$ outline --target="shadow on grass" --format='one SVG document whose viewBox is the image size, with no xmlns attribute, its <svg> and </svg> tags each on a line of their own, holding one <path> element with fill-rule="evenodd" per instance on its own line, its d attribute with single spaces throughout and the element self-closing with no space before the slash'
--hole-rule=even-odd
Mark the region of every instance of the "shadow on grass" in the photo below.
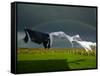
<svg viewBox="0 0 100 76">
<path fill-rule="evenodd" d="M 87 61 L 84 59 L 80 59 L 78 60 L 77 60 L 70 62 L 67 63 L 73 63 L 79 65 L 81 61 L 82 62 Z"/>
<path fill-rule="evenodd" d="M 70 70 L 70 69 L 68 65 L 67 60 L 35 60 L 33 61 L 18 61 L 17 64 L 17 73 L 31 73 L 42 72 L 46 72 L 59 71 L 65 71 Z"/>
</svg>

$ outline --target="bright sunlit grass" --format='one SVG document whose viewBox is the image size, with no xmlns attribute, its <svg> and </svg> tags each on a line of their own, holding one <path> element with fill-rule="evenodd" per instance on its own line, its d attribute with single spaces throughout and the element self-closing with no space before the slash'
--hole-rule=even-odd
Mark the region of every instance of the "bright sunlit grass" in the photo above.
<svg viewBox="0 0 100 76">
<path fill-rule="evenodd" d="M 83 69 L 96 68 L 96 52 L 94 49 L 91 53 L 91 50 L 90 52 L 86 52 L 84 49 L 78 48 L 66 48 L 68 49 L 64 48 L 54 48 L 50 49 L 34 48 L 29 48 L 31 49 L 25 48 L 19 48 L 18 50 L 17 59 L 19 63 L 20 61 L 20 64 L 17 65 L 19 66 L 18 70 L 23 68 L 19 68 L 23 66 L 25 70 L 26 68 L 29 69 L 30 70 L 29 66 L 30 64 L 30 68 L 34 63 L 34 65 L 37 65 L 32 67 L 38 67 L 42 65 L 38 64 L 42 62 L 37 63 L 39 62 L 36 63 L 36 64 L 32 61 L 36 61 L 45 60 L 48 62 L 42 64 L 46 64 L 45 65 L 50 63 L 50 60 L 54 60 L 55 61 L 60 60 L 64 60 L 66 61 L 66 65 L 63 63 L 61 64 L 65 66 L 67 65 L 70 69 L 70 70 L 77 69 Z M 24 61 L 23 65 L 21 65 L 21 60 L 22 61 Z M 26 63 L 29 61 L 31 63 Z M 25 66 L 26 66 L 28 67 L 25 68 Z M 51 67 L 49 66 L 48 66 L 49 68 Z M 51 64 L 54 65 L 56 64 Z M 66 69 L 67 71 L 67 68 Z"/>
</svg>

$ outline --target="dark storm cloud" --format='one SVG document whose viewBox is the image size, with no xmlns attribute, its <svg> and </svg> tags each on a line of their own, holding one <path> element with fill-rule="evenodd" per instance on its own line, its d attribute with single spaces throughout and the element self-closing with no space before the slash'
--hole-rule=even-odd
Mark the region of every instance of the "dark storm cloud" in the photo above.
<svg viewBox="0 0 100 76">
<path fill-rule="evenodd" d="M 31 27 L 38 26 L 36 25 L 43 23 L 44 21 L 44 23 L 48 21 L 60 19 L 68 19 L 66 20 L 70 19 L 73 20 L 77 20 L 81 22 L 83 22 L 89 24 L 95 28 L 96 24 L 96 10 L 95 8 L 91 8 L 81 7 L 83 8 L 79 7 L 67 7 L 61 6 L 63 7 L 57 6 L 53 6 L 41 5 L 25 4 L 18 4 L 18 16 L 17 14 L 18 18 L 18 29 L 19 31 L 23 30 L 24 25 L 25 26 Z"/>
</svg>

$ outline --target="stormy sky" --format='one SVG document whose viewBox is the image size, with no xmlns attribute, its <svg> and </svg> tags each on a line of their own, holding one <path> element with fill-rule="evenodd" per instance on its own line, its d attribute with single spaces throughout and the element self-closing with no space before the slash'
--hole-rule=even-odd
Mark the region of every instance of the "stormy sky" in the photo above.
<svg viewBox="0 0 100 76">
<path fill-rule="evenodd" d="M 51 32 L 63 31 L 67 34 L 71 36 L 78 34 L 80 35 L 80 36 L 83 40 L 95 42 L 96 40 L 96 8 L 86 7 L 80 7 L 64 6 L 54 6 L 48 5 L 26 4 L 17 4 L 17 33 L 18 47 L 42 47 L 42 45 L 40 45 L 30 42 L 26 44 L 24 43 L 22 39 L 23 39 L 25 35 L 24 30 L 24 28 L 25 26 L 33 30 L 39 31 L 42 32 L 50 33 Z M 66 47 L 66 44 L 69 48 L 68 43 L 63 40 L 59 39 L 55 39 L 55 41 L 53 45 L 53 47 Z"/>
</svg>

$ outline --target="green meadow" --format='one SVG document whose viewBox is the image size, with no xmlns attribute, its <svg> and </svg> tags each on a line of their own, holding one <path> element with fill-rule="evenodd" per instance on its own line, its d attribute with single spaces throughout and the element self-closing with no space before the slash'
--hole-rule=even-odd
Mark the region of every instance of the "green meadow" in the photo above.
<svg viewBox="0 0 100 76">
<path fill-rule="evenodd" d="M 54 48 L 50 49 L 36 48 L 19 48 L 17 51 L 17 72 L 20 73 L 36 72 L 43 72 L 58 71 L 67 71 L 74 70 L 89 69 L 96 69 L 96 52 L 94 49 L 91 53 L 91 50 L 90 52 L 86 52 L 84 49 L 78 48 Z"/>
</svg>

